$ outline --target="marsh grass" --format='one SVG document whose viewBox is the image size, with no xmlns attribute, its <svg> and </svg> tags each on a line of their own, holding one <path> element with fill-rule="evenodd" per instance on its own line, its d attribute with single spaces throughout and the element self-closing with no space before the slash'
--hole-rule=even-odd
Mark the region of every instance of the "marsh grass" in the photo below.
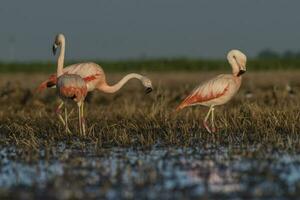
<svg viewBox="0 0 300 200">
<path fill-rule="evenodd" d="M 169 146 L 201 146 L 212 145 L 239 146 L 258 145 L 263 148 L 282 149 L 290 151 L 299 151 L 300 143 L 300 114 L 299 110 L 300 98 L 300 88 L 299 71 L 285 72 L 280 71 L 274 72 L 258 72 L 246 74 L 240 92 L 229 104 L 216 108 L 216 120 L 218 132 L 214 134 L 207 133 L 202 125 L 202 120 L 206 114 L 207 108 L 199 106 L 185 109 L 177 113 L 174 109 L 186 95 L 200 82 L 220 72 L 213 71 L 208 73 L 156 73 L 148 74 L 153 81 L 155 89 L 151 94 L 145 95 L 142 86 L 136 81 L 132 81 L 121 91 L 113 96 L 96 92 L 88 97 L 85 109 L 86 119 L 88 127 L 88 133 L 86 137 L 79 137 L 78 132 L 77 111 L 75 105 L 69 105 L 69 111 L 74 108 L 70 123 L 72 134 L 66 134 L 55 114 L 54 109 L 57 104 L 54 90 L 47 90 L 40 94 L 33 93 L 35 86 L 47 76 L 38 74 L 28 75 L 20 74 L 16 75 L 10 74 L 1 75 L 0 88 L 0 144 L 5 145 L 15 145 L 29 151 L 37 151 L 42 147 L 47 147 L 62 141 L 67 144 L 74 145 L 84 148 L 85 144 L 94 145 L 98 149 L 109 147 L 140 147 L 147 148 L 154 145 Z M 114 82 L 120 78 L 122 74 L 108 74 L 109 82 Z M 286 89 L 288 83 L 292 88 L 292 92 Z"/>
</svg>

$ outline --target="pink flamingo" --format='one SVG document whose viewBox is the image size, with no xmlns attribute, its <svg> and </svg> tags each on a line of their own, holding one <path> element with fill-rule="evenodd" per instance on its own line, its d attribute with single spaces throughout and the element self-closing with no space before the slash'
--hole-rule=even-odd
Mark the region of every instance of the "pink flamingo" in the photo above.
<svg viewBox="0 0 300 200">
<path fill-rule="evenodd" d="M 241 75 L 246 72 L 246 62 L 247 58 L 241 51 L 237 50 L 231 50 L 227 56 L 228 61 L 232 67 L 232 74 L 222 74 L 203 83 L 193 90 L 191 94 L 178 106 L 176 110 L 178 111 L 188 106 L 199 105 L 210 107 L 208 112 L 203 122 L 204 126 L 209 133 L 216 131 L 214 123 L 214 106 L 221 105 L 226 103 L 236 94 L 240 87 L 242 79 Z M 212 129 L 211 131 L 207 124 L 207 120 L 211 114 L 211 121 Z"/>
<path fill-rule="evenodd" d="M 79 75 L 75 74 L 63 74 L 64 56 L 65 49 L 64 42 L 65 40 L 63 35 L 62 34 L 58 34 L 55 39 L 55 41 L 53 47 L 53 52 L 55 55 L 57 47 L 61 47 L 61 52 L 59 58 L 58 56 L 57 71 L 57 85 L 56 83 L 57 93 L 64 103 L 65 102 L 69 100 L 72 100 L 77 103 L 78 109 L 79 125 L 80 135 L 85 135 L 84 113 L 83 112 L 84 101 L 88 91 L 87 86 L 85 82 Z M 71 132 L 69 131 L 67 117 L 68 119 L 67 113 L 67 109 L 65 105 L 65 121 L 62 117 L 58 112 L 59 117 L 65 126 L 66 133 L 67 132 Z"/>
</svg>

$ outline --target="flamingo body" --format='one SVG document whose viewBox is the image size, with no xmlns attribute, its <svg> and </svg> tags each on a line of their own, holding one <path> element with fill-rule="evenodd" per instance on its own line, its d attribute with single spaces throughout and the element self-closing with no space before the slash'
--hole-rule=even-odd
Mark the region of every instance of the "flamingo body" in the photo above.
<svg viewBox="0 0 300 200">
<path fill-rule="evenodd" d="M 213 105 L 213 106 L 220 105 L 227 103 L 237 92 L 240 87 L 241 83 L 241 77 L 236 77 L 232 75 L 223 74 L 216 77 L 201 84 L 196 88 L 195 88 L 189 96 L 177 107 L 177 111 L 183 108 L 188 106 L 199 105 L 207 106 L 209 107 Z"/>
<path fill-rule="evenodd" d="M 57 92 L 59 96 L 63 101 L 70 100 L 70 99 L 78 103 L 82 102 L 84 101 L 87 94 L 87 87 L 85 82 L 80 76 L 73 74 L 64 74 L 58 78 L 57 85 Z"/>
<path fill-rule="evenodd" d="M 97 64 L 92 62 L 89 62 L 85 63 L 81 63 L 70 65 L 64 68 L 63 69 L 63 74 L 74 74 L 78 75 L 83 78 L 86 83 L 88 92 L 93 91 L 97 86 L 102 84 L 105 80 L 105 74 L 103 70 L 100 65 Z M 55 86 L 57 82 L 57 78 L 56 74 L 51 74 L 48 79 L 43 82 L 39 85 L 38 90 L 40 92 L 45 89 L 51 87 L 55 87 Z"/>
</svg>

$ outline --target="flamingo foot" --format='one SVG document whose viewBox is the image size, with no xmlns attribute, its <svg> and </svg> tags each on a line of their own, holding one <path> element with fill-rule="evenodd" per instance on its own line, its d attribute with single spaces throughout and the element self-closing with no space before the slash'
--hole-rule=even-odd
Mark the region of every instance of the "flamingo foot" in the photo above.
<svg viewBox="0 0 300 200">
<path fill-rule="evenodd" d="M 206 130 L 210 133 L 212 133 L 212 132 L 206 122 L 205 120 L 203 123 L 203 124 Z"/>
</svg>

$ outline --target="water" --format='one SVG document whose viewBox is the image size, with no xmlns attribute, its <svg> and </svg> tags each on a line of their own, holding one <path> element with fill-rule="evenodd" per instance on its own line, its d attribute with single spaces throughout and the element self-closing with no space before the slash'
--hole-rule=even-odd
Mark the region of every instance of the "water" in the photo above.
<svg viewBox="0 0 300 200">
<path fill-rule="evenodd" d="M 91 147 L 87 147 L 82 150 L 62 144 L 52 148 L 51 156 L 46 157 L 45 149 L 39 152 L 40 158 L 35 161 L 29 161 L 19 158 L 20 151 L 13 147 L 2 147 L 0 154 L 1 158 L 0 167 L 0 197 L 22 197 L 22 199 L 41 198 L 62 199 L 92 197 L 100 197 L 108 199 L 130 198 L 167 199 L 197 198 L 201 197 L 214 198 L 248 198 L 252 197 L 277 198 L 277 199 L 295 197 L 300 195 L 300 155 L 284 152 L 265 151 L 259 150 L 255 147 L 242 148 L 238 147 L 216 147 L 172 148 L 154 147 L 148 150 L 143 150 L 124 148 L 114 148 L 97 151 Z"/>
</svg>

